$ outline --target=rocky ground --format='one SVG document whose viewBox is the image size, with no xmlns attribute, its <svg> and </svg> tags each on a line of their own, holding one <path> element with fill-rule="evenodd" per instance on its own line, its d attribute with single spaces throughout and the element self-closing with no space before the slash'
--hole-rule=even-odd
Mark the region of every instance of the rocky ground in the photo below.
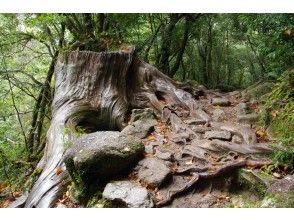
<svg viewBox="0 0 294 220">
<path fill-rule="evenodd" d="M 162 115 L 157 115 L 151 109 L 133 110 L 128 126 L 120 132 L 107 131 L 102 134 L 110 138 L 112 147 L 105 151 L 105 147 L 109 141 L 96 141 L 94 147 L 92 139 L 96 136 L 91 134 L 86 137 L 82 137 L 68 154 L 69 161 L 67 167 L 72 164 L 72 171 L 71 176 L 78 176 L 82 179 L 75 179 L 76 183 L 86 181 L 88 175 L 102 175 L 104 169 L 115 174 L 119 173 L 130 164 L 135 164 L 132 169 L 107 183 L 102 194 L 103 199 L 98 200 L 91 205 L 95 207 L 105 206 L 105 200 L 109 206 L 122 207 L 293 207 L 294 177 L 286 173 L 272 173 L 265 171 L 271 163 L 267 156 L 272 150 L 272 143 L 266 135 L 266 131 L 256 128 L 254 124 L 258 119 L 259 108 L 257 103 L 242 99 L 242 94 L 238 91 L 223 93 L 214 90 L 204 90 L 201 96 L 197 97 L 197 105 L 190 114 L 173 106 L 166 106 Z M 60 207 L 78 207 L 82 205 L 69 202 L 67 191 L 55 206 Z M 144 156 L 136 162 L 133 156 L 139 154 L 142 150 Z M 87 172 L 79 176 L 79 169 Z M 120 143 L 118 148 L 114 150 L 116 143 Z M 96 173 L 98 163 L 101 169 Z M 118 161 L 123 166 L 117 166 Z M 137 142 L 141 138 L 141 143 Z"/>
</svg>

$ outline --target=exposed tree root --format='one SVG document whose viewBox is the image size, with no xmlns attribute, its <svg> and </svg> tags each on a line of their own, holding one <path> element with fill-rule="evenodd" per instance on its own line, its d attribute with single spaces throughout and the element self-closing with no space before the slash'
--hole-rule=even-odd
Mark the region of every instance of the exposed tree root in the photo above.
<svg viewBox="0 0 294 220">
<path fill-rule="evenodd" d="M 173 199 L 178 195 L 188 190 L 192 187 L 193 187 L 195 183 L 202 179 L 210 179 L 218 177 L 238 168 L 248 166 L 260 167 L 263 166 L 268 165 L 272 162 L 266 161 L 257 161 L 249 160 L 243 159 L 245 160 L 234 161 L 223 166 L 223 167 L 219 168 L 215 171 L 209 172 L 204 172 L 213 168 L 211 167 L 207 167 L 199 168 L 195 166 L 188 167 L 174 172 L 175 175 L 180 175 L 189 174 L 192 176 L 190 181 L 183 185 L 181 188 L 177 189 L 172 189 L 168 190 L 167 196 L 165 199 L 156 202 L 156 207 L 161 207 L 166 205 L 172 202 Z"/>
<path fill-rule="evenodd" d="M 191 179 L 188 183 L 184 185 L 180 188 L 176 190 L 170 190 L 169 189 L 167 198 L 163 200 L 156 203 L 156 207 L 161 207 L 170 203 L 174 197 L 187 190 L 195 184 L 199 179 L 199 174 L 193 172 L 192 175 Z"/>
</svg>

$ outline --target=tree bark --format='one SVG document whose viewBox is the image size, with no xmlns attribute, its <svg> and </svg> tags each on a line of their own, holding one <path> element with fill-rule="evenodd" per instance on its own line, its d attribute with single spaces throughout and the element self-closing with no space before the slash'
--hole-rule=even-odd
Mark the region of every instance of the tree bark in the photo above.
<svg viewBox="0 0 294 220">
<path fill-rule="evenodd" d="M 52 119 L 50 127 L 47 134 L 47 141 L 44 155 L 37 167 L 43 170 L 39 178 L 34 185 L 28 197 L 25 207 L 53 207 L 69 180 L 69 176 L 64 165 L 63 158 L 66 143 L 75 141 L 76 137 L 76 130 L 81 127 L 89 133 L 101 130 L 122 130 L 127 124 L 127 117 L 130 110 L 134 108 L 144 108 L 149 107 L 154 109 L 158 114 L 162 114 L 165 104 L 178 106 L 189 111 L 195 108 L 196 104 L 191 94 L 179 89 L 175 82 L 152 66 L 140 60 L 133 55 L 133 52 L 127 53 L 122 52 L 104 53 L 100 53 L 81 51 L 74 51 L 59 57 L 54 70 L 56 82 L 54 99 L 52 105 Z M 61 174 L 56 170 L 64 170 Z"/>
</svg>

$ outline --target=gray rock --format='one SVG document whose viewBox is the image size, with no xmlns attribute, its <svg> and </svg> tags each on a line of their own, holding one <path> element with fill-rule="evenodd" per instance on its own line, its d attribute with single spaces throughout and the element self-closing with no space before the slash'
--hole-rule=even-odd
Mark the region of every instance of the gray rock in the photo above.
<svg viewBox="0 0 294 220">
<path fill-rule="evenodd" d="M 157 123 L 153 110 L 149 108 L 145 108 L 147 109 L 133 109 L 132 112 L 130 121 L 128 126 L 127 126 L 121 131 L 123 135 L 124 134 L 131 135 L 135 136 L 139 138 L 144 138 L 148 136 L 153 130 L 154 132 L 154 127 Z"/>
<path fill-rule="evenodd" d="M 249 187 L 253 187 L 257 192 L 257 193 L 261 193 L 265 191 L 266 191 L 267 187 L 271 185 L 274 180 L 273 181 L 273 177 L 265 172 L 257 170 L 253 170 L 241 169 L 239 172 L 239 177 L 241 181 L 242 182 L 248 184 Z"/>
<path fill-rule="evenodd" d="M 56 207 L 57 208 L 67 208 L 67 206 L 63 204 L 59 203 L 58 203 Z"/>
<path fill-rule="evenodd" d="M 233 135 L 232 140 L 233 143 L 241 144 L 243 142 L 241 137 L 240 137 L 237 135 Z"/>
<path fill-rule="evenodd" d="M 258 120 L 258 115 L 255 113 L 250 113 L 252 114 L 238 115 L 237 116 L 237 120 L 239 123 L 250 124 L 254 123 L 255 122 Z"/>
<path fill-rule="evenodd" d="M 237 115 L 243 115 L 249 113 L 249 109 L 247 104 L 243 102 L 242 102 L 238 104 L 234 107 L 234 111 L 235 110 Z"/>
<path fill-rule="evenodd" d="M 144 108 L 146 109 L 133 109 L 132 112 L 131 116 L 130 123 L 132 123 L 139 120 L 144 120 L 142 121 L 149 119 L 155 119 L 154 111 L 153 110 L 149 108 Z"/>
<path fill-rule="evenodd" d="M 231 138 L 231 133 L 228 131 L 219 131 L 213 130 L 215 131 L 209 131 L 205 132 L 204 138 L 211 139 L 209 140 L 215 139 L 226 140 L 230 140 Z"/>
<path fill-rule="evenodd" d="M 136 170 L 138 170 L 138 176 L 140 180 L 154 187 L 158 187 L 164 183 L 167 178 L 168 178 L 171 171 L 170 170 L 163 161 L 157 158 L 146 158 L 141 161 L 140 161 Z"/>
<path fill-rule="evenodd" d="M 189 134 L 184 132 L 177 134 L 172 133 L 172 137 L 171 135 L 170 140 L 177 144 L 184 145 L 186 144 L 187 140 L 192 140 L 190 139 L 197 138 L 195 136 L 190 133 Z"/>
<path fill-rule="evenodd" d="M 206 124 L 210 121 L 210 117 L 203 109 L 199 108 L 199 109 L 194 110 L 191 112 L 191 116 L 195 117 L 197 121 L 196 120 L 197 124 L 194 125 L 205 124 Z"/>
<path fill-rule="evenodd" d="M 129 125 L 124 128 L 121 132 L 122 134 L 131 135 L 135 136 L 139 138 L 144 138 L 148 136 L 153 130 L 154 132 L 154 127 L 157 123 L 157 121 L 153 119 L 145 119 L 147 120 L 142 120 L 136 121 Z"/>
<path fill-rule="evenodd" d="M 253 144 L 257 143 L 257 139 L 254 131 L 248 126 L 247 127 L 236 123 L 228 122 L 222 123 L 216 122 L 212 122 L 210 123 L 211 127 L 218 129 L 225 130 L 226 130 L 232 133 L 233 134 L 240 136 L 246 144 Z"/>
<path fill-rule="evenodd" d="M 182 157 L 186 155 L 195 157 L 199 159 L 202 159 L 206 160 L 207 151 L 199 147 L 198 148 L 198 143 L 202 143 L 198 141 L 194 141 L 190 144 L 192 145 L 186 145 L 182 152 Z"/>
<path fill-rule="evenodd" d="M 293 192 L 294 194 L 294 175 L 289 175 L 284 178 L 276 181 L 268 188 L 268 192 L 270 193 L 283 192 Z"/>
<path fill-rule="evenodd" d="M 107 184 L 103 192 L 103 197 L 107 199 L 122 205 L 123 207 L 134 208 L 149 208 L 153 207 L 153 203 L 148 194 L 148 193 L 147 189 L 143 187 L 129 181 L 116 181 Z"/>
<path fill-rule="evenodd" d="M 152 144 L 147 144 L 149 145 L 145 145 L 145 153 L 150 154 L 154 154 L 154 147 L 156 147 Z"/>
<path fill-rule="evenodd" d="M 211 127 L 207 127 L 197 126 L 190 126 L 191 130 L 197 133 L 203 134 L 207 131 L 210 131 L 211 129 Z"/>
<path fill-rule="evenodd" d="M 214 121 L 221 122 L 225 120 L 226 119 L 226 115 L 224 111 L 220 109 L 215 109 L 212 113 L 212 118 Z"/>
<path fill-rule="evenodd" d="M 270 185 L 268 189 L 265 197 L 262 203 L 261 207 L 266 207 L 273 208 L 273 207 L 280 208 L 293 208 L 294 206 L 294 175 L 289 175 L 284 178 L 276 181 L 274 183 Z"/>
<path fill-rule="evenodd" d="M 103 178 L 113 176 L 130 167 L 134 163 L 140 159 L 144 151 L 144 146 L 140 139 L 136 137 L 123 135 L 119 132 L 111 131 L 106 131 L 102 132 L 97 132 L 84 135 L 78 139 L 74 144 L 73 147 L 67 150 L 65 156 L 65 161 L 66 167 L 74 182 L 86 181 L 90 178 Z"/>
<path fill-rule="evenodd" d="M 203 119 L 189 119 L 185 121 L 186 124 L 191 125 L 202 125 L 206 124 L 207 121 Z"/>
<path fill-rule="evenodd" d="M 186 139 L 179 135 L 174 135 L 171 140 L 172 141 L 177 144 L 181 145 L 185 145 L 186 143 Z"/>
<path fill-rule="evenodd" d="M 156 150 L 156 152 L 155 156 L 160 159 L 165 160 L 172 160 L 174 157 L 173 153 L 169 151 L 163 151 L 165 152 L 158 150 Z"/>
<path fill-rule="evenodd" d="M 212 105 L 225 106 L 229 106 L 231 104 L 229 100 L 225 98 L 213 98 L 211 99 L 211 103 Z"/>
</svg>

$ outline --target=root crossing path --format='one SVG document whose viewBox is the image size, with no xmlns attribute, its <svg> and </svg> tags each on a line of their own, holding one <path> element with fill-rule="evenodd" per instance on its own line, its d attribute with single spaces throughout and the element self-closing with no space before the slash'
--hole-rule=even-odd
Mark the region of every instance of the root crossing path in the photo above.
<svg viewBox="0 0 294 220">
<path fill-rule="evenodd" d="M 237 91 L 228 93 L 221 93 L 217 91 L 207 90 L 203 90 L 203 94 L 195 99 L 197 106 L 189 115 L 185 114 L 182 110 L 169 106 L 165 108 L 152 133 L 143 139 L 145 146 L 145 157 L 129 175 L 126 179 L 146 188 L 156 207 L 224 207 L 226 203 L 230 201 L 229 188 L 233 185 L 232 180 L 225 177 L 231 176 L 239 168 L 258 169 L 270 164 L 270 162 L 265 155 L 271 152 L 271 147 L 269 143 L 257 135 L 256 129 L 253 124 L 257 119 L 256 109 L 254 105 L 242 101 L 241 92 Z"/>
</svg>

